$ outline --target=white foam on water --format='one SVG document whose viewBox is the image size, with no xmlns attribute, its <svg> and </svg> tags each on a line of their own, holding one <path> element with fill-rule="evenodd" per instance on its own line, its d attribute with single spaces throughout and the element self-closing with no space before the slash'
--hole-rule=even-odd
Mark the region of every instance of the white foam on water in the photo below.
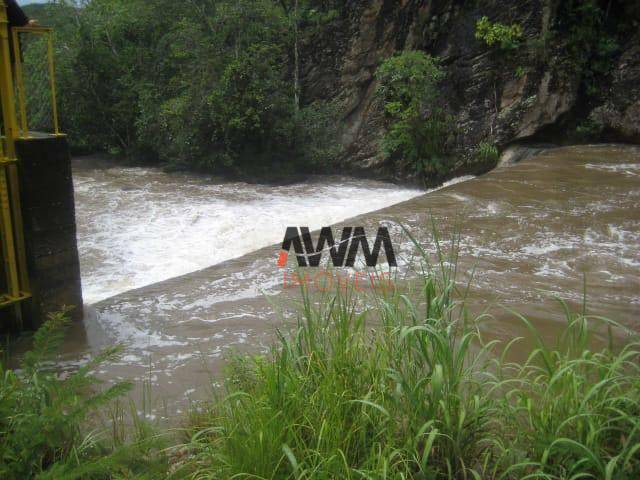
<svg viewBox="0 0 640 480">
<path fill-rule="evenodd" d="M 640 164 L 636 163 L 599 163 L 595 164 L 589 163 L 585 164 L 585 168 L 598 170 L 605 171 L 613 173 L 622 173 L 627 176 L 636 176 L 640 175 Z"/>
<path fill-rule="evenodd" d="M 572 249 L 576 248 L 576 243 L 570 241 L 565 239 L 559 239 L 558 241 L 535 245 L 528 245 L 521 248 L 521 252 L 526 255 L 535 256 L 543 256 L 556 251 L 568 249 Z"/>
<path fill-rule="evenodd" d="M 438 190 L 443 189 L 449 186 L 456 185 L 456 184 L 465 182 L 471 180 L 475 178 L 475 176 L 469 175 L 466 175 L 458 177 L 452 179 L 445 182 L 439 187 L 433 190 Z"/>
<path fill-rule="evenodd" d="M 114 342 L 129 346 L 135 346 L 141 350 L 147 347 L 174 347 L 188 345 L 183 341 L 179 340 L 174 336 L 164 334 L 158 331 L 151 331 L 143 325 L 135 324 L 128 319 L 115 312 L 99 312 L 97 316 L 97 320 L 103 331 L 115 337 Z"/>
<path fill-rule="evenodd" d="M 420 190 L 398 187 L 379 182 L 332 177 L 289 186 L 272 187 L 239 183 L 214 183 L 202 177 L 168 174 L 153 168 L 76 168 L 74 172 L 77 223 L 84 301 L 90 304 L 117 294 L 201 269 L 281 241 L 287 226 L 308 226 L 315 229 L 408 200 L 425 192 Z M 457 179 L 447 185 L 465 180 Z"/>
</svg>

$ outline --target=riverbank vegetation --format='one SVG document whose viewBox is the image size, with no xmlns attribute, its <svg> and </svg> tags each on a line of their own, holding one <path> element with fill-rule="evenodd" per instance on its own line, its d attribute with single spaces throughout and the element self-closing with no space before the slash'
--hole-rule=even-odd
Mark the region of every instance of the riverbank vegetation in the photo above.
<svg viewBox="0 0 640 480">
<path fill-rule="evenodd" d="M 62 123 L 76 151 L 105 151 L 139 160 L 164 163 L 170 166 L 224 172 L 272 170 L 275 165 L 280 171 L 329 169 L 339 152 L 337 138 L 338 121 L 334 106 L 329 102 L 302 103 L 300 85 L 299 30 L 319 28 L 337 15 L 333 1 L 297 0 L 225 0 L 213 2 L 199 2 L 94 0 L 76 5 L 72 2 L 58 2 L 34 9 L 31 15 L 56 28 L 56 51 Z M 46 123 L 47 117 L 43 115 L 34 124 Z M 48 104 L 42 98 L 35 103 Z"/>
<path fill-rule="evenodd" d="M 54 28 L 61 121 L 75 152 L 109 152 L 121 157 L 165 165 L 227 174 L 246 173 L 258 177 L 267 172 L 330 172 L 339 170 L 347 158 L 377 158 L 399 177 L 441 178 L 458 167 L 463 156 L 490 163 L 473 155 L 481 141 L 503 146 L 495 125 L 483 134 L 479 125 L 466 126 L 462 109 L 445 84 L 460 90 L 472 88 L 459 78 L 460 67 L 452 70 L 451 59 L 438 63 L 432 43 L 442 13 L 434 14 L 433 24 L 416 22 L 413 48 L 398 36 L 396 50 L 387 50 L 388 59 L 382 58 L 377 43 L 346 66 L 348 39 L 364 4 L 325 0 L 230 0 L 173 2 L 168 0 L 66 0 L 28 7 L 29 14 Z M 636 29 L 637 8 L 614 1 L 575 0 L 548 7 L 553 12 L 547 30 L 533 34 L 522 19 L 498 22 L 490 4 L 465 5 L 463 9 L 469 18 L 469 47 L 480 52 L 483 47 L 492 53 L 489 66 L 492 89 L 488 94 L 483 84 L 472 87 L 479 95 L 488 95 L 496 110 L 482 115 L 498 114 L 500 90 L 511 75 L 531 82 L 535 72 L 551 71 L 574 78 L 588 99 L 575 109 L 583 113 L 603 100 L 607 89 L 602 89 L 624 42 Z M 46 92 L 46 69 L 27 81 L 32 97 L 32 127 L 47 130 L 48 114 L 36 110 L 49 102 L 41 96 Z M 362 153 L 354 128 L 360 126 L 363 101 L 367 118 L 382 114 L 386 119 L 369 123 L 374 150 Z M 590 128 L 583 127 L 587 117 L 577 119 L 581 138 L 597 139 L 604 127 L 591 120 Z M 385 100 L 367 106 L 375 88 L 360 96 L 377 78 Z M 26 64 L 41 63 L 42 49 L 24 48 Z M 415 9 L 407 6 L 405 13 L 393 13 L 408 27 Z M 399 81 L 405 82 L 408 96 L 394 97 Z M 351 76 L 363 79 L 351 85 L 344 79 Z"/>
<path fill-rule="evenodd" d="M 640 344 L 634 335 L 621 346 L 612 341 L 616 323 L 564 307 L 567 321 L 554 341 L 545 341 L 527 319 L 513 313 L 531 332 L 526 339 L 516 338 L 506 344 L 485 341 L 482 326 L 485 316 L 471 317 L 464 304 L 464 294 L 456 286 L 455 258 L 441 255 L 436 268 L 426 268 L 420 281 L 407 289 L 382 292 L 370 297 L 340 291 L 317 300 L 302 292 L 298 326 L 282 337 L 269 355 L 230 359 L 226 381 L 217 398 L 193 412 L 186 428 L 171 433 L 173 446 L 157 448 L 166 434 L 144 435 L 135 443 L 105 446 L 97 431 L 86 433 L 86 414 L 123 390 L 118 385 L 97 396 L 85 396 L 90 364 L 65 380 L 33 369 L 34 364 L 44 366 L 40 352 L 27 356 L 20 372 L 4 369 L 0 393 L 3 478 L 258 478 L 555 479 L 582 478 L 631 480 L 640 476 Z M 50 351 L 46 338 L 55 338 L 59 320 L 53 318 L 35 337 L 36 352 Z M 510 361 L 510 351 L 528 349 L 523 362 Z M 609 342 L 593 339 L 609 332 Z"/>
</svg>

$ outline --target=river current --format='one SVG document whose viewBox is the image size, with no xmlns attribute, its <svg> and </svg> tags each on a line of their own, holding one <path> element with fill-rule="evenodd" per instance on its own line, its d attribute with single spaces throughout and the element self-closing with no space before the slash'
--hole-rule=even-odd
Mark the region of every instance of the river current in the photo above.
<svg viewBox="0 0 640 480">
<path fill-rule="evenodd" d="M 314 229 L 410 199 L 423 193 L 419 190 L 400 188 L 380 182 L 334 177 L 318 177 L 306 182 L 283 186 L 256 185 L 238 182 L 215 182 L 209 177 L 175 173 L 168 174 L 159 169 L 113 167 L 104 161 L 76 159 L 73 168 L 79 248 L 80 252 L 84 302 L 90 304 L 117 294 L 201 269 L 246 254 L 282 240 L 287 225 L 304 225 Z"/>
<path fill-rule="evenodd" d="M 416 250 L 399 225 L 414 235 L 427 252 L 435 253 L 434 226 L 443 239 L 459 236 L 461 282 L 470 281 L 469 307 L 474 311 L 491 313 L 482 329 L 489 337 L 505 340 L 527 333 L 510 309 L 528 316 L 546 338 L 554 338 L 564 320 L 555 296 L 581 309 L 586 286 L 587 311 L 609 317 L 633 330 L 640 331 L 640 147 L 603 145 L 550 149 L 513 165 L 503 165 L 478 178 L 463 177 L 429 193 L 372 181 L 333 177 L 316 177 L 302 183 L 277 187 L 218 181 L 204 176 L 165 173 L 154 168 L 126 168 L 83 159 L 73 160 L 79 244 L 86 317 L 83 326 L 74 328 L 66 349 L 66 358 L 72 363 L 105 346 L 121 342 L 125 347 L 123 358 L 97 373 L 110 382 L 126 378 L 147 383 L 163 403 L 148 414 L 163 416 L 182 411 L 190 400 L 206 398 L 228 356 L 241 351 L 266 352 L 276 329 L 287 325 L 288 314 L 279 312 L 278 303 L 292 296 L 283 290 L 283 272 L 275 265 L 286 226 L 362 225 L 372 234 L 380 224 L 389 227 L 399 259 L 400 276 L 413 264 Z"/>
</svg>

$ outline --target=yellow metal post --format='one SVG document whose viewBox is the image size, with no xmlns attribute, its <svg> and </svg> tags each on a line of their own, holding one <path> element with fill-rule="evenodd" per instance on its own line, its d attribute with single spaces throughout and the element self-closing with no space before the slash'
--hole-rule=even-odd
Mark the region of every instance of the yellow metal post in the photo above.
<svg viewBox="0 0 640 480">
<path fill-rule="evenodd" d="M 9 26 L 4 1 L 0 0 L 0 92 L 2 107 L 2 115 L 5 132 L 5 140 L 0 161 L 0 222 L 3 257 L 8 291 L 0 299 L 0 307 L 13 304 L 30 296 L 23 235 L 18 180 L 18 175 L 16 164 L 15 140 L 18 130 L 15 114 L 15 105 L 12 68 L 9 45 Z M 20 309 L 16 305 L 16 315 L 20 317 Z"/>
<path fill-rule="evenodd" d="M 1 159 L 0 176 L 0 224 L 2 228 L 2 237 L 3 257 L 7 282 L 8 293 L 11 298 L 19 295 L 19 286 L 17 264 L 11 215 L 6 167 L 15 155 L 14 145 L 12 140 L 15 126 L 15 117 L 13 113 L 13 92 L 8 43 L 8 23 L 4 1 L 1 7 L 0 12 L 0 93 L 2 97 L 2 108 L 3 118 L 6 134 L 6 156 Z"/>
<path fill-rule="evenodd" d="M 4 1 L 0 0 L 0 94 L 2 102 L 2 113 L 4 124 L 6 141 L 5 148 L 5 153 L 8 158 L 15 158 L 15 152 L 13 140 L 17 135 L 17 124 L 15 114 L 15 105 L 12 74 L 11 61 L 9 47 L 9 29 L 6 8 Z"/>
<path fill-rule="evenodd" d="M 13 298 L 18 297 L 20 293 L 17 262 L 15 251 L 9 196 L 9 190 L 7 178 L 7 166 L 5 162 L 0 169 L 0 219 L 2 226 L 2 240 L 3 252 L 9 297 Z"/>
<path fill-rule="evenodd" d="M 57 105 L 57 97 L 55 75 L 54 55 L 53 42 L 53 36 L 51 30 L 48 33 L 48 59 L 50 82 L 52 106 L 52 110 L 54 130 L 54 135 L 60 135 L 58 114 Z"/>
<path fill-rule="evenodd" d="M 11 32 L 12 37 L 16 83 L 17 83 L 20 118 L 21 137 L 28 138 L 29 136 L 26 105 L 26 95 L 24 81 L 19 34 L 18 29 L 13 28 Z"/>
</svg>

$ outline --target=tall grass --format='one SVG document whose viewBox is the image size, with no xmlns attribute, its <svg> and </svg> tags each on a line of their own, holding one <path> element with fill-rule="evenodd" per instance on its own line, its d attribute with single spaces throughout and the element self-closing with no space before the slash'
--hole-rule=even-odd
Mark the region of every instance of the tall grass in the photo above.
<svg viewBox="0 0 640 480">
<path fill-rule="evenodd" d="M 457 240 L 446 251 L 439 246 L 434 264 L 428 264 L 426 252 L 418 283 L 365 296 L 347 290 L 315 297 L 303 289 L 297 327 L 281 336 L 269 355 L 233 358 L 222 395 L 192 416 L 185 442 L 166 451 L 144 422 L 134 421 L 135 434 L 128 433 L 122 404 L 113 402 L 129 387 L 123 383 L 97 393 L 90 369 L 118 353 L 112 349 L 64 378 L 50 364 L 67 322 L 63 314 L 53 316 L 34 337 L 34 348 L 17 371 L 0 366 L 0 479 L 183 479 L 583 479 L 634 480 L 640 478 L 640 343 L 634 339 L 616 347 L 611 331 L 622 328 L 609 320 L 573 312 L 561 302 L 567 321 L 554 343 L 545 343 L 528 319 L 513 313 L 529 330 L 531 339 L 514 339 L 506 345 L 484 341 L 480 331 L 484 316 L 472 317 L 465 306 L 465 293 L 457 288 Z M 91 415 L 113 408 L 111 442 L 105 441 L 104 433 L 87 429 Z M 524 362 L 509 362 L 511 350 L 531 349 Z M 609 332 L 608 346 L 595 349 L 592 336 Z"/>
<path fill-rule="evenodd" d="M 507 414 L 502 417 L 504 430 L 509 434 L 509 442 L 522 451 L 515 467 L 532 472 L 529 478 L 554 479 L 558 478 L 635 479 L 640 478 L 640 343 L 633 341 L 616 351 L 611 345 L 599 351 L 593 351 L 588 347 L 593 323 L 607 323 L 610 327 L 612 322 L 596 317 L 571 313 L 564 304 L 567 323 L 555 346 L 545 345 L 536 334 L 537 346 L 524 364 L 499 364 L 505 395 L 499 399 L 499 405 Z M 524 318 L 520 317 L 532 330 L 532 326 Z M 510 451 L 503 443 L 502 450 Z"/>
<path fill-rule="evenodd" d="M 526 318 L 513 314 L 531 328 L 531 334 L 538 344 L 522 364 L 508 362 L 510 348 L 521 348 L 517 339 L 507 345 L 483 341 L 479 328 L 483 318 L 471 318 L 464 304 L 464 293 L 456 290 L 456 255 L 445 256 L 440 249 L 434 266 L 427 265 L 414 292 L 392 291 L 366 300 L 338 291 L 330 297 L 314 298 L 304 291 L 298 326 L 291 335 L 282 335 L 269 356 L 234 359 L 230 369 L 224 395 L 195 417 L 185 446 L 189 453 L 178 472 L 189 478 L 314 479 L 383 479 L 633 479 L 640 478 L 640 343 L 631 342 L 618 351 L 611 346 L 597 351 L 590 350 L 594 322 L 614 323 L 566 310 L 567 323 L 556 345 L 546 345 Z"/>
</svg>

